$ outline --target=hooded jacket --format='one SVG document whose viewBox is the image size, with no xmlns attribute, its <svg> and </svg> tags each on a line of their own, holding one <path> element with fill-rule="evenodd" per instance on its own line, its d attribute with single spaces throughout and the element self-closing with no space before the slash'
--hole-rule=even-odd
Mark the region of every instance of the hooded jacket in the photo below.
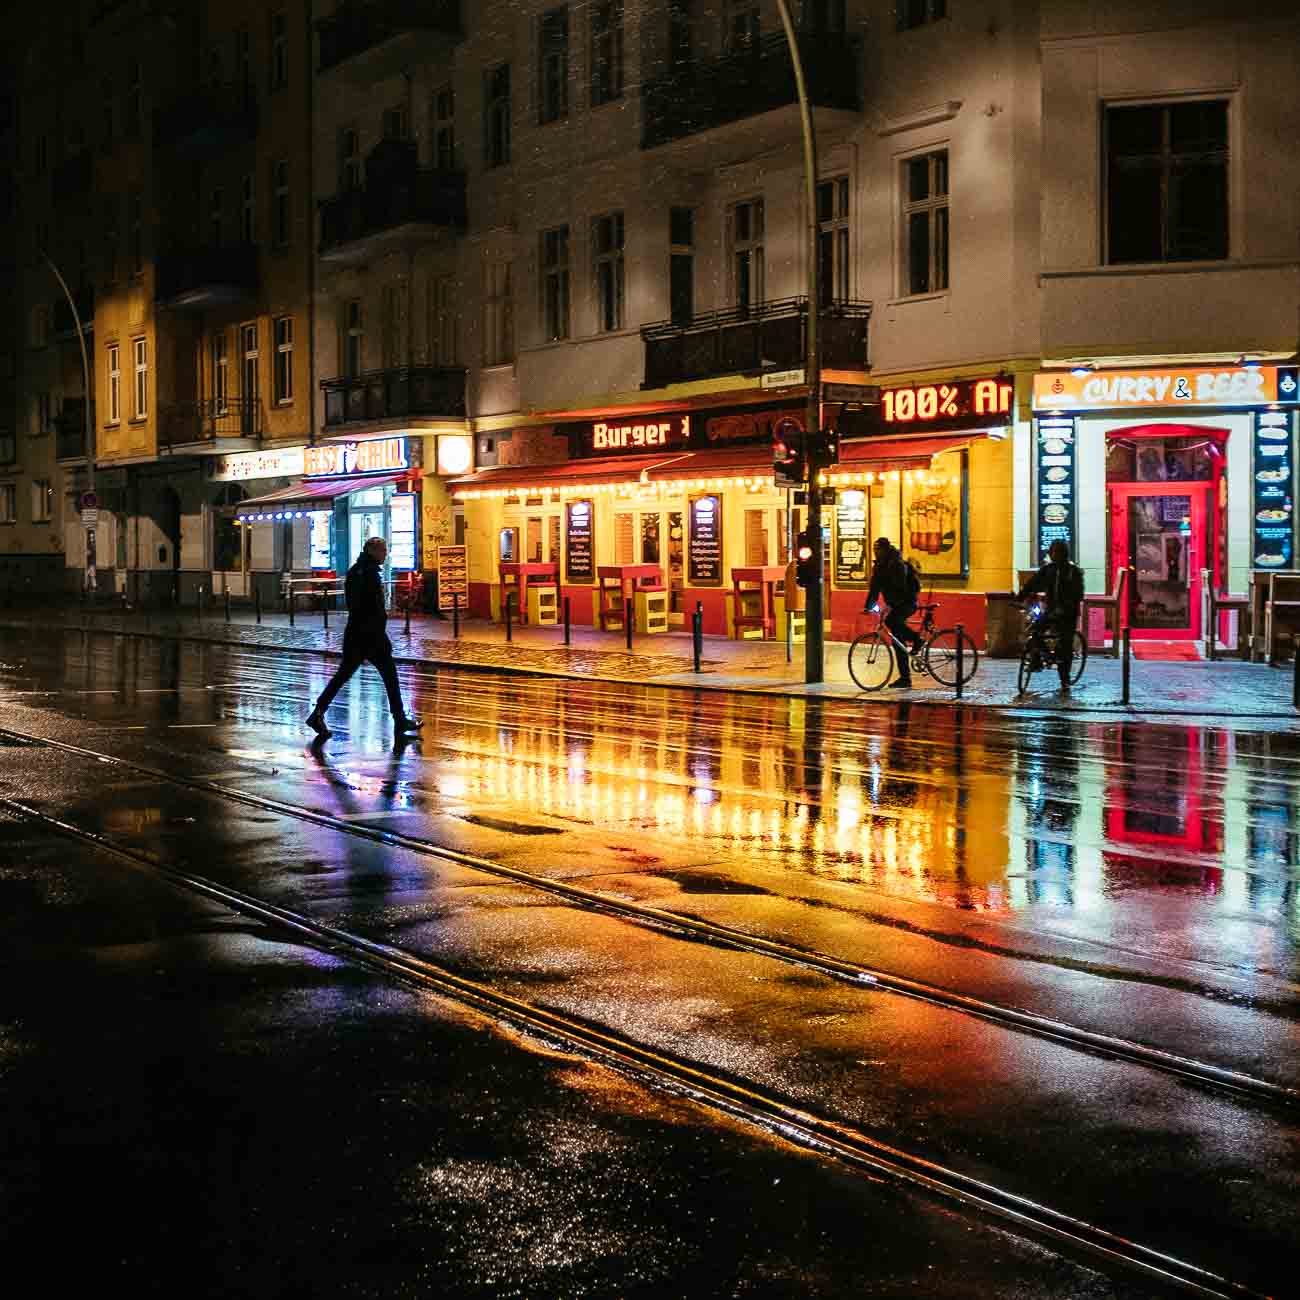
<svg viewBox="0 0 1300 1300">
<path fill-rule="evenodd" d="M 344 637 L 344 651 L 354 649 L 360 652 L 379 646 L 386 641 L 386 610 L 380 564 L 364 548 L 346 575 L 345 594 L 348 616 Z"/>
</svg>

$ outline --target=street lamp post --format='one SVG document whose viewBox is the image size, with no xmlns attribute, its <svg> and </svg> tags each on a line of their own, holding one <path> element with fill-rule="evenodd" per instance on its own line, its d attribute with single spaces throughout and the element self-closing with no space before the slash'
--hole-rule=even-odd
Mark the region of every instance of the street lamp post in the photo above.
<svg viewBox="0 0 1300 1300">
<path fill-rule="evenodd" d="M 821 473 L 825 460 L 825 441 L 821 429 L 821 383 L 819 349 L 819 282 L 817 260 L 818 225 L 816 204 L 817 156 L 811 105 L 808 98 L 800 51 L 787 0 L 776 0 L 792 61 L 801 118 L 805 180 L 805 200 L 808 222 L 808 269 L 806 347 L 807 404 L 805 445 L 808 476 L 808 536 L 812 551 L 811 576 L 805 595 L 805 682 L 814 683 L 824 681 L 824 626 L 823 553 L 821 519 Z"/>
<path fill-rule="evenodd" d="M 95 487 L 95 461 L 94 428 L 92 414 L 92 382 L 83 324 L 74 298 L 63 276 L 49 255 L 42 250 L 42 255 L 56 278 L 68 302 L 77 334 L 82 359 L 84 392 L 83 405 L 87 467 L 87 491 L 93 498 Z M 96 529 L 91 527 L 86 529 L 85 589 L 93 595 L 97 587 Z"/>
</svg>

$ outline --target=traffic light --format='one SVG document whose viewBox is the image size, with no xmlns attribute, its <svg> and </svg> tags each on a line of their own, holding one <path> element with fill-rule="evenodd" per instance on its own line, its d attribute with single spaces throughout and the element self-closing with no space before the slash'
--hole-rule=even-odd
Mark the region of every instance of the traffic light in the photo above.
<svg viewBox="0 0 1300 1300">
<path fill-rule="evenodd" d="M 816 565 L 814 556 L 813 537 L 811 529 L 804 529 L 797 535 L 795 556 L 796 562 L 796 583 L 802 588 L 808 588 L 816 577 Z"/>
<path fill-rule="evenodd" d="M 823 455 L 823 465 L 828 466 L 838 465 L 840 437 L 838 429 L 830 428 L 824 432 Z"/>
<path fill-rule="evenodd" d="M 804 430 L 797 420 L 787 416 L 778 421 L 773 428 L 773 468 L 776 485 L 780 487 L 792 487 L 803 486 L 806 475 L 805 437 Z"/>
</svg>

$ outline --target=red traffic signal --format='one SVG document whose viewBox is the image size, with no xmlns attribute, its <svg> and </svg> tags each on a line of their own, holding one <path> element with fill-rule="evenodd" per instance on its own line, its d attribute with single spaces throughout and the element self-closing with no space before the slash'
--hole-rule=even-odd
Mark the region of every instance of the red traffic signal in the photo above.
<svg viewBox="0 0 1300 1300">
<path fill-rule="evenodd" d="M 795 487 L 804 485 L 806 474 L 805 438 L 804 429 L 795 418 L 786 415 L 773 426 L 773 470 L 777 486 Z"/>
<path fill-rule="evenodd" d="M 813 539 L 811 529 L 805 529 L 798 534 L 795 553 L 796 569 L 796 583 L 803 588 L 807 588 L 815 580 L 817 568 L 815 561 Z"/>
</svg>

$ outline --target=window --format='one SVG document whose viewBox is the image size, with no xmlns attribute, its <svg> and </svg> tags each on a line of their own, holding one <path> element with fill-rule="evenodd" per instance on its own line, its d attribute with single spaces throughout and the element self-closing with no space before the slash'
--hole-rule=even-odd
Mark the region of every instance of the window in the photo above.
<svg viewBox="0 0 1300 1300">
<path fill-rule="evenodd" d="M 360 153 L 360 138 L 358 129 L 354 126 L 342 127 L 339 133 L 339 188 L 341 192 L 359 191 L 362 186 L 362 163 Z"/>
<path fill-rule="evenodd" d="M 226 414 L 230 395 L 229 372 L 228 339 L 226 333 L 222 331 L 214 335 L 211 342 L 211 378 L 215 412 L 218 416 Z"/>
<path fill-rule="evenodd" d="M 492 168 L 508 164 L 510 160 L 511 129 L 510 64 L 503 64 L 487 73 L 485 92 L 485 160 L 487 167 Z"/>
<path fill-rule="evenodd" d="M 404 140 L 408 138 L 409 134 L 407 112 L 405 106 L 399 105 L 384 110 L 382 124 L 384 138 L 390 140 Z"/>
<path fill-rule="evenodd" d="M 541 232 L 542 303 L 543 335 L 547 341 L 568 338 L 570 330 L 569 305 L 570 298 L 569 281 L 569 227 L 566 225 Z"/>
<path fill-rule="evenodd" d="M 679 325 L 689 324 L 694 314 L 694 209 L 687 207 L 671 207 L 669 216 L 670 230 L 670 314 L 673 323 Z"/>
<path fill-rule="evenodd" d="M 453 277 L 448 275 L 438 275 L 431 278 L 429 285 L 429 314 L 428 331 L 430 364 L 437 366 L 455 366 L 459 364 L 458 323 L 454 305 L 455 299 L 455 282 Z"/>
<path fill-rule="evenodd" d="M 128 84 L 124 120 L 124 130 L 127 135 L 139 134 L 143 118 L 143 76 L 142 65 L 139 60 L 131 60 L 128 69 Z"/>
<path fill-rule="evenodd" d="M 132 192 L 128 198 L 128 250 L 129 272 L 132 277 L 142 276 L 144 265 L 142 198 L 139 192 Z"/>
<path fill-rule="evenodd" d="M 53 488 L 50 479 L 38 478 L 32 480 L 30 484 L 31 494 L 31 518 L 33 523 L 47 522 L 51 519 L 53 496 Z"/>
<path fill-rule="evenodd" d="M 594 108 L 621 99 L 623 95 L 623 0 L 600 0 L 591 6 L 591 103 Z"/>
<path fill-rule="evenodd" d="M 917 27 L 947 17 L 947 0 L 896 0 L 896 12 L 897 30 L 902 31 Z"/>
<path fill-rule="evenodd" d="M 731 287 L 733 304 L 743 309 L 763 302 L 765 294 L 764 219 L 764 200 L 756 199 L 734 205 L 729 214 L 729 226 L 731 250 Z"/>
<path fill-rule="evenodd" d="M 271 14 L 271 46 L 270 87 L 273 91 L 285 88 L 288 83 L 288 25 L 286 13 L 282 10 Z"/>
<path fill-rule="evenodd" d="M 120 347 L 116 344 L 107 346 L 108 414 L 108 423 L 112 425 L 119 424 L 121 417 L 121 384 Z"/>
<path fill-rule="evenodd" d="M 849 293 L 849 182 L 847 177 L 840 177 L 818 183 L 817 190 L 819 300 L 823 303 L 848 300 Z"/>
<path fill-rule="evenodd" d="M 432 113 L 433 166 L 442 170 L 453 170 L 455 165 L 454 92 L 451 85 L 446 85 L 434 92 L 432 103 Z"/>
<path fill-rule="evenodd" d="M 1172 104 L 1111 108 L 1106 109 L 1107 201 L 1107 263 L 1225 260 L 1229 254 L 1228 197 L 1228 104 L 1226 99 Z"/>
<path fill-rule="evenodd" d="M 402 312 L 402 291 L 395 283 L 383 286 L 381 301 L 380 365 L 385 369 L 395 368 L 401 361 Z"/>
<path fill-rule="evenodd" d="M 622 329 L 624 321 L 624 218 L 622 212 L 596 217 L 592 224 L 592 245 L 598 331 L 607 332 Z"/>
<path fill-rule="evenodd" d="M 344 339 L 343 343 L 344 363 L 344 376 L 349 377 L 357 377 L 362 373 L 364 354 L 364 335 L 362 305 L 360 300 L 350 300 L 344 306 Z"/>
<path fill-rule="evenodd" d="M 694 54 L 694 16 L 692 10 L 693 0 L 669 0 L 669 63 L 673 70 L 684 70 L 691 65 Z"/>
<path fill-rule="evenodd" d="M 224 241 L 224 194 L 222 189 L 216 188 L 211 191 L 209 205 L 209 236 L 212 247 L 217 248 L 221 247 Z"/>
<path fill-rule="evenodd" d="M 542 15 L 539 28 L 539 73 L 538 120 L 542 125 L 567 117 L 568 63 L 568 7 L 559 7 L 547 11 Z"/>
<path fill-rule="evenodd" d="M 289 180 L 289 164 L 287 160 L 277 160 L 272 166 L 273 197 L 272 214 L 272 234 L 274 246 L 278 248 L 285 248 L 290 241 L 291 223 Z"/>
<path fill-rule="evenodd" d="M 146 338 L 139 337 L 132 340 L 132 351 L 134 366 L 134 384 L 133 391 L 134 397 L 133 418 L 138 419 L 146 418 L 148 414 L 148 343 Z"/>
<path fill-rule="evenodd" d="M 274 322 L 275 345 L 274 398 L 277 403 L 290 403 L 293 399 L 293 319 L 289 317 L 279 317 Z"/>
<path fill-rule="evenodd" d="M 241 355 L 241 398 L 246 411 L 258 400 L 260 393 L 260 354 L 257 323 L 251 323 L 240 326 Z"/>
<path fill-rule="evenodd" d="M 0 484 L 0 523 L 16 523 L 16 508 L 17 490 L 15 484 Z"/>
<path fill-rule="evenodd" d="M 240 231 L 242 244 L 249 245 L 256 243 L 255 181 L 252 172 L 244 175 L 241 182 L 241 218 Z"/>
<path fill-rule="evenodd" d="M 30 433 L 34 436 L 48 434 L 52 426 L 52 401 L 50 391 L 40 391 L 33 394 L 32 399 L 32 412 Z"/>
<path fill-rule="evenodd" d="M 514 335 L 512 281 L 512 263 L 505 261 L 487 262 L 485 267 L 484 320 L 484 365 L 497 365 L 511 363 L 514 358 Z"/>
<path fill-rule="evenodd" d="M 724 46 L 729 53 L 757 53 L 759 46 L 761 5 L 754 0 L 725 0 L 724 15 Z"/>
<path fill-rule="evenodd" d="M 17 440 L 13 432 L 0 432 L 0 464 L 11 464 L 17 461 Z"/>
<path fill-rule="evenodd" d="M 939 292 L 949 288 L 949 259 L 948 152 L 944 150 L 904 160 L 903 165 L 903 277 L 902 292 L 905 296 Z"/>
</svg>

